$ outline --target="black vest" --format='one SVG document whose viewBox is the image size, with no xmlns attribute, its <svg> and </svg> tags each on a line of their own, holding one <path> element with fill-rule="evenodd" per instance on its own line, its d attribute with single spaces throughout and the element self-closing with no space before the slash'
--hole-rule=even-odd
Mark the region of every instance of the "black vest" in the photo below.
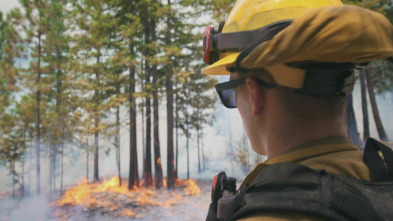
<svg viewBox="0 0 393 221">
<path fill-rule="evenodd" d="M 393 151 L 388 147 L 370 138 L 367 142 L 364 153 L 364 162 L 372 171 L 376 179 L 372 181 L 359 180 L 354 178 L 325 172 L 324 170 L 316 170 L 294 163 L 280 163 L 271 165 L 267 167 L 255 178 L 251 184 L 240 189 L 234 198 L 235 202 L 235 210 L 230 215 L 228 220 L 235 220 L 244 217 L 253 213 L 273 212 L 298 212 L 317 216 L 331 220 L 363 220 L 367 221 L 384 220 L 393 220 Z"/>
</svg>

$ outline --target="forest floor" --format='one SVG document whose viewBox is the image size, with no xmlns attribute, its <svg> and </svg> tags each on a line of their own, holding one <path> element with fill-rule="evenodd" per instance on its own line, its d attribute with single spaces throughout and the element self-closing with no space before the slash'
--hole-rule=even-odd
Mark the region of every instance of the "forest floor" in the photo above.
<svg viewBox="0 0 393 221">
<path fill-rule="evenodd" d="M 89 195 L 93 196 L 88 203 L 82 201 L 76 205 L 66 199 L 67 192 L 62 197 L 50 196 L 43 194 L 36 196 L 31 196 L 20 199 L 11 199 L 4 195 L 0 195 L 0 221 L 24 220 L 41 221 L 64 220 L 76 221 L 93 220 L 107 221 L 138 220 L 144 221 L 151 220 L 162 220 L 166 221 L 173 220 L 205 220 L 210 201 L 211 187 L 211 181 L 204 181 L 200 180 L 196 181 L 200 191 L 198 192 L 188 190 L 190 186 L 183 183 L 178 186 L 172 192 L 164 188 L 157 190 L 151 188 L 147 189 L 143 188 L 129 192 L 122 192 L 122 190 L 109 191 L 106 189 L 102 189 L 98 192 L 95 191 L 103 186 L 93 188 L 93 192 L 86 191 L 84 195 Z M 72 198 L 73 202 L 80 200 L 79 196 L 73 195 Z"/>
</svg>

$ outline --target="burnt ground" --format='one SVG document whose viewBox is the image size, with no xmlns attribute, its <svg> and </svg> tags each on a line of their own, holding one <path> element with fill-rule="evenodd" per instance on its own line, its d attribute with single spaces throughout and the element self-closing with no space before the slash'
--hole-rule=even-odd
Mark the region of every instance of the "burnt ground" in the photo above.
<svg viewBox="0 0 393 221">
<path fill-rule="evenodd" d="M 41 221 L 64 220 L 76 221 L 93 220 L 111 221 L 134 220 L 138 221 L 151 220 L 162 220 L 166 221 L 173 220 L 205 220 L 210 201 L 211 187 L 211 181 L 203 181 L 199 180 L 197 183 L 201 190 L 200 195 L 198 196 L 186 194 L 183 187 L 177 187 L 174 191 L 170 191 L 163 189 L 149 193 L 148 201 L 142 204 L 120 195 L 114 196 L 110 196 L 103 193 L 96 197 L 104 199 L 109 198 L 108 201 L 116 205 L 115 208 L 108 206 L 95 205 L 87 207 L 70 205 L 58 206 L 51 205 L 56 198 L 42 195 L 40 196 L 31 196 L 16 200 L 14 199 L 0 198 L 0 221 L 23 220 Z"/>
</svg>

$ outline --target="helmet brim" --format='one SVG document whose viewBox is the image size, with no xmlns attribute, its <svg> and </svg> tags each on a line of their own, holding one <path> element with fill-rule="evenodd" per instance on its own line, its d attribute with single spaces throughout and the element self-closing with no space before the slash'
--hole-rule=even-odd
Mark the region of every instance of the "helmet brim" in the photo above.
<svg viewBox="0 0 393 221">
<path fill-rule="evenodd" d="M 203 73 L 209 75 L 227 75 L 231 74 L 227 71 L 226 67 L 232 65 L 236 60 L 240 52 L 236 52 L 234 53 L 226 53 L 225 57 L 214 63 L 208 67 L 202 70 Z"/>
</svg>

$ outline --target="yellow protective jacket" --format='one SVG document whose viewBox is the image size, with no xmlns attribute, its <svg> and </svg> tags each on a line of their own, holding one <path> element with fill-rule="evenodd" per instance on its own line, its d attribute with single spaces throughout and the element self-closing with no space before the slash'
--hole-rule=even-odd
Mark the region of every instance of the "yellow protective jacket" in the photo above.
<svg viewBox="0 0 393 221">
<path fill-rule="evenodd" d="M 353 145 L 344 137 L 332 137 L 316 141 L 295 149 L 293 151 L 273 157 L 262 163 L 260 163 L 251 171 L 243 182 L 242 185 L 250 184 L 255 177 L 268 165 L 287 162 L 294 162 L 315 169 L 323 169 L 328 172 L 352 177 L 365 180 L 372 180 L 373 176 L 370 170 L 363 161 L 363 154 L 357 147 Z M 326 220 L 308 214 L 289 212 L 282 213 L 274 212 L 267 213 L 262 213 L 250 214 L 247 218 L 238 219 L 242 221 L 269 220 Z"/>
</svg>

